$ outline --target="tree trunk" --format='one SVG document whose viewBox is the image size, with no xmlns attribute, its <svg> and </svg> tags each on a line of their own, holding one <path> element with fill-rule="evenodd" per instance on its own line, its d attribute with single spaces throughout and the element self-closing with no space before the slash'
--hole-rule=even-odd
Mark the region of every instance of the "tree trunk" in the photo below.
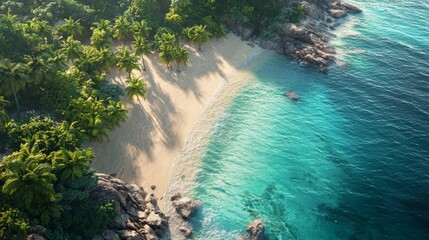
<svg viewBox="0 0 429 240">
<path fill-rule="evenodd" d="M 17 114 L 19 120 L 20 117 L 20 108 L 18 100 L 16 94 L 16 92 L 15 89 L 13 93 L 17 109 Z"/>
<path fill-rule="evenodd" d="M 176 70 L 179 74 L 181 72 L 179 68 L 180 63 L 177 63 L 177 68 Z"/>
<path fill-rule="evenodd" d="M 202 43 L 201 45 L 200 43 L 198 48 L 200 52 L 203 52 L 201 48 Z"/>
<path fill-rule="evenodd" d="M 143 55 L 142 55 L 143 69 L 143 71 L 146 71 L 145 61 Z"/>
</svg>

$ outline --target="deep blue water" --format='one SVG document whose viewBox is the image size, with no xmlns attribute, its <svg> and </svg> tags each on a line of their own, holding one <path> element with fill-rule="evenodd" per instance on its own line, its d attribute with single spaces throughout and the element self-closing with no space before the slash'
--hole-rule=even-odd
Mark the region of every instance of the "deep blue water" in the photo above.
<svg viewBox="0 0 429 240">
<path fill-rule="evenodd" d="M 414 0 L 404 1 L 358 1 L 353 2 L 364 9 L 364 13 L 353 17 L 353 26 L 348 30 L 342 30 L 342 35 L 335 44 L 342 54 L 341 60 L 346 66 L 333 68 L 328 75 L 298 66 L 287 58 L 271 53 L 265 53 L 253 60 L 245 68 L 255 75 L 241 93 L 236 97 L 217 124 L 202 159 L 194 196 L 203 200 L 202 207 L 194 221 L 195 239 L 234 239 L 245 231 L 245 225 L 260 216 L 266 222 L 268 239 L 429 239 L 429 2 Z M 291 89 L 297 91 L 303 100 L 295 103 L 282 96 L 283 91 Z"/>
</svg>

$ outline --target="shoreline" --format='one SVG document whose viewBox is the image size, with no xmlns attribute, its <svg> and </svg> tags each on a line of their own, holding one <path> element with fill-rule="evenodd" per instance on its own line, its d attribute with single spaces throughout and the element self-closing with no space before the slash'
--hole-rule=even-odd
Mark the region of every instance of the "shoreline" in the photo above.
<svg viewBox="0 0 429 240">
<path fill-rule="evenodd" d="M 235 35 L 229 34 L 224 38 L 211 40 L 203 45 L 203 52 L 198 52 L 194 46 L 185 45 L 190 54 L 190 60 L 187 67 L 181 66 L 181 73 L 168 71 L 164 65 L 160 64 L 157 55 L 153 54 L 146 60 L 147 72 L 133 71 L 134 76 L 142 77 L 146 80 L 147 100 L 129 100 L 127 96 L 122 97 L 128 110 L 128 119 L 118 127 L 109 132 L 109 137 L 101 143 L 91 142 L 85 145 L 94 149 L 96 156 L 92 163 L 92 167 L 98 172 L 112 174 L 128 182 L 138 184 L 149 190 L 152 185 L 156 185 L 155 195 L 160 199 L 166 196 L 171 177 L 177 172 L 178 158 L 190 147 L 189 137 L 195 134 L 195 129 L 201 125 L 210 126 L 217 120 L 216 116 L 210 119 L 210 124 L 205 124 L 208 112 L 228 95 L 231 100 L 244 84 L 239 81 L 234 81 L 233 75 L 242 74 L 238 68 L 263 51 L 260 47 L 252 47 Z M 112 71 L 110 81 L 123 87 L 126 79 L 126 74 L 122 72 Z M 199 142 L 194 147 L 204 145 Z M 211 128 L 205 129 L 209 133 Z"/>
</svg>

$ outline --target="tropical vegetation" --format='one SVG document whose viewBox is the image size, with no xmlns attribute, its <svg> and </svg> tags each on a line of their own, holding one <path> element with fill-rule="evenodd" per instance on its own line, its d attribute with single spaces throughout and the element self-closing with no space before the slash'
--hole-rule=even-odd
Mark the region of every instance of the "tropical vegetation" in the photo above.
<svg viewBox="0 0 429 240">
<path fill-rule="evenodd" d="M 95 187 L 97 179 L 90 165 L 95 153 L 90 149 L 83 149 L 82 144 L 89 140 L 102 141 L 109 138 L 109 131 L 127 119 L 127 110 L 120 97 L 125 93 L 130 98 L 145 99 L 147 91 L 144 79 L 133 76 L 133 70 L 147 70 L 147 57 L 155 51 L 160 60 L 172 72 L 174 63 L 179 74 L 181 65 L 188 65 L 189 55 L 185 43 L 195 44 L 201 52 L 210 37 L 223 37 L 228 29 L 235 30 L 238 26 L 250 29 L 253 35 L 269 36 L 276 32 L 278 23 L 298 21 L 303 14 L 302 6 L 287 1 L 267 0 L 227 0 L 223 1 L 203 0 L 41 0 L 9 0 L 0 2 L 0 151 L 9 153 L 0 162 L 0 239 L 24 239 L 31 226 L 42 224 L 49 230 L 43 236 L 48 239 L 89 239 L 101 232 L 115 215 L 113 203 L 94 202 L 88 198 L 89 191 Z M 128 76 L 123 86 L 112 84 L 107 80 L 112 69 L 124 70 Z"/>
</svg>

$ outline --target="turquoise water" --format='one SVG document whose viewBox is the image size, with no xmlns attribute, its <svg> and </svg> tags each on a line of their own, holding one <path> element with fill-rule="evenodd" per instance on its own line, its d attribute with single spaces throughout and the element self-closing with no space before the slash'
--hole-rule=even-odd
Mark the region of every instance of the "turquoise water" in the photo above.
<svg viewBox="0 0 429 240">
<path fill-rule="evenodd" d="M 197 177 L 194 197 L 202 199 L 203 204 L 193 221 L 196 239 L 234 239 L 244 233 L 246 224 L 260 216 L 266 222 L 268 239 L 429 239 L 429 4 L 425 1 L 357 1 L 353 2 L 364 9 L 364 13 L 353 18 L 353 26 L 334 43 L 344 54 L 341 60 L 345 63 L 344 67 L 332 69 L 327 76 L 313 70 L 299 67 L 288 59 L 272 53 L 265 53 L 253 60 L 245 69 L 253 72 L 254 76 L 244 89 L 234 100 L 216 125 L 201 162 L 201 169 Z M 283 91 L 291 89 L 297 91 L 302 98 L 301 102 L 293 102 L 282 96 Z"/>
</svg>

